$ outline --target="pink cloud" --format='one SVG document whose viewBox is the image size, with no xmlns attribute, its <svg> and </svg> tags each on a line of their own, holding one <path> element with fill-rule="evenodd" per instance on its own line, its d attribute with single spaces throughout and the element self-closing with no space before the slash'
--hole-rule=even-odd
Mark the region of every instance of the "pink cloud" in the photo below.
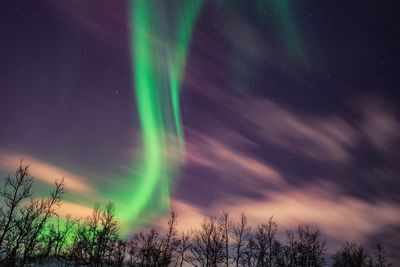
<svg viewBox="0 0 400 267">
<path fill-rule="evenodd" d="M 276 185 L 282 185 L 284 182 L 283 178 L 280 173 L 271 166 L 266 161 L 261 161 L 244 153 L 237 149 L 236 150 L 232 148 L 220 141 L 211 137 L 197 134 L 196 136 L 196 140 L 187 143 L 186 164 L 191 165 L 198 165 L 212 170 L 216 172 L 232 182 L 240 182 L 245 186 L 250 187 L 256 185 L 253 183 L 261 182 Z M 241 141 L 246 142 L 240 139 L 235 141 L 237 146 Z"/>
<path fill-rule="evenodd" d="M 204 95 L 226 113 L 236 117 L 236 127 L 245 129 L 250 128 L 249 131 L 257 134 L 260 139 L 268 143 L 286 150 L 291 153 L 307 157 L 320 162 L 330 162 L 347 163 L 352 160 L 351 150 L 358 145 L 358 142 L 360 133 L 358 129 L 339 116 L 335 115 L 314 115 L 304 112 L 297 112 L 276 103 L 268 99 L 243 96 L 239 99 L 233 95 L 228 95 L 217 86 L 212 84 L 203 85 L 203 80 L 201 74 L 189 68 L 187 81 L 186 82 L 199 93 Z M 218 126 L 226 127 L 223 123 L 215 120 L 218 119 L 213 117 L 209 120 L 218 122 Z M 210 90 L 202 90 L 205 86 Z M 235 129 L 229 129 L 228 131 L 235 131 Z"/>
<path fill-rule="evenodd" d="M 378 150 L 383 151 L 387 150 L 394 140 L 400 137 L 400 124 L 394 112 L 390 111 L 390 105 L 383 100 L 369 97 L 371 98 L 365 98 L 360 108 L 363 118 L 361 125 L 361 130 L 366 137 L 369 142 L 375 146 Z"/>
<path fill-rule="evenodd" d="M 13 173 L 18 166 L 22 159 L 24 164 L 30 164 L 29 170 L 31 175 L 36 179 L 46 183 L 53 184 L 55 180 L 64 177 L 67 189 L 76 192 L 85 193 L 92 192 L 91 186 L 87 183 L 85 178 L 77 174 L 59 167 L 48 162 L 39 159 L 27 154 L 4 150 L 0 150 L 0 169 L 10 173 Z"/>
<path fill-rule="evenodd" d="M 323 117 L 294 114 L 295 113 L 281 107 L 269 100 L 257 100 L 253 99 L 251 105 L 241 112 L 244 112 L 256 129 L 261 137 L 273 144 L 319 161 L 329 161 L 346 162 L 352 158 L 349 152 L 349 148 L 356 145 L 356 130 L 344 120 L 336 116 Z"/>
<path fill-rule="evenodd" d="M 263 223 L 273 215 L 279 225 L 281 232 L 290 229 L 296 228 L 298 224 L 310 224 L 315 225 L 335 243 L 339 244 L 345 240 L 361 242 L 370 235 L 374 234 L 387 225 L 400 223 L 400 206 L 394 203 L 380 202 L 371 203 L 352 197 L 341 194 L 339 189 L 328 183 L 321 183 L 317 185 L 301 188 L 289 188 L 281 192 L 264 190 L 264 200 L 255 200 L 239 197 L 227 200 L 223 199 L 206 210 L 202 209 L 179 200 L 172 200 L 172 209 L 179 215 L 179 230 L 186 230 L 199 227 L 199 223 L 204 215 L 213 216 L 218 216 L 223 210 L 228 211 L 233 219 L 239 218 L 240 214 L 244 212 L 253 226 Z"/>
</svg>

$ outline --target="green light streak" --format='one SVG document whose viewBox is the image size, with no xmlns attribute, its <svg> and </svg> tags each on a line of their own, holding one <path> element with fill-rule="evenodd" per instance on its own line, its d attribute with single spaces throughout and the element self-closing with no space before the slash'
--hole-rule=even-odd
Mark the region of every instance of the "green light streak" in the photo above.
<svg viewBox="0 0 400 267">
<path fill-rule="evenodd" d="M 174 119 L 176 123 L 176 131 L 178 135 L 179 144 L 182 149 L 183 147 L 183 139 L 180 112 L 179 97 L 182 78 L 184 67 L 185 62 L 193 25 L 194 25 L 195 19 L 200 8 L 201 2 L 200 0 L 193 1 L 187 1 L 185 10 L 180 19 L 178 23 L 180 25 L 174 51 L 173 59 L 170 61 L 174 64 L 169 64 L 170 75 L 169 73 L 170 80 L 170 84 L 172 100 L 172 104 Z"/>
<path fill-rule="evenodd" d="M 179 13 L 163 16 L 171 6 L 159 1 L 151 0 L 132 0 L 130 8 L 131 20 L 131 41 L 132 47 L 134 83 L 138 113 L 141 129 L 142 148 L 141 159 L 137 162 L 136 173 L 129 179 L 135 184 L 125 192 L 121 192 L 122 196 L 116 197 L 119 201 L 117 205 L 117 216 L 123 222 L 122 233 L 127 234 L 132 231 L 135 226 L 146 220 L 144 217 L 146 212 L 156 213 L 168 208 L 170 199 L 170 186 L 178 172 L 179 160 L 176 162 L 168 156 L 168 151 L 184 151 L 184 141 L 180 111 L 180 92 L 188 48 L 194 23 L 201 5 L 201 0 L 179 1 L 181 5 L 172 5 Z M 176 16 L 178 20 L 173 21 Z"/>
<path fill-rule="evenodd" d="M 138 117 L 140 122 L 142 143 L 140 159 L 136 163 L 135 172 L 129 178 L 132 182 L 129 189 L 123 190 L 120 195 L 112 198 L 120 200 L 116 204 L 118 218 L 123 222 L 122 233 L 127 234 L 136 227 L 148 222 L 150 218 L 145 216 L 156 214 L 168 208 L 170 199 L 171 185 L 178 174 L 180 159 L 172 159 L 168 156 L 168 152 L 177 153 L 182 157 L 184 152 L 184 140 L 182 122 L 180 111 L 180 93 L 188 49 L 194 24 L 201 5 L 201 0 L 179 0 L 167 3 L 155 0 L 131 0 L 130 4 L 131 28 L 132 62 Z M 287 0 L 280 0 L 264 1 L 258 0 L 258 4 L 262 4 L 278 10 L 278 19 L 283 25 L 283 34 L 286 44 L 293 44 L 288 47 L 291 51 L 295 51 L 301 60 L 304 60 L 304 55 L 300 46 L 301 42 Z"/>
<path fill-rule="evenodd" d="M 133 9 L 135 19 L 133 20 L 133 42 L 135 47 L 133 49 L 135 61 L 134 66 L 134 72 L 137 101 L 137 107 L 142 130 L 143 147 L 144 151 L 142 166 L 143 170 L 141 182 L 137 185 L 141 190 L 135 190 L 135 199 L 130 216 L 137 217 L 150 199 L 161 174 L 161 170 L 164 168 L 162 160 L 162 155 L 164 148 L 164 133 L 162 125 L 162 119 L 159 102 L 160 95 L 157 89 L 157 77 L 153 77 L 152 58 L 152 47 L 149 32 L 152 32 L 149 15 L 149 7 L 146 1 L 135 1 Z"/>
<path fill-rule="evenodd" d="M 179 168 L 184 152 L 185 145 L 180 107 L 180 94 L 189 46 L 195 22 L 203 0 L 178 0 L 170 1 L 148 0 L 130 0 L 129 12 L 130 18 L 130 31 L 132 58 L 132 70 L 134 90 L 136 98 L 137 113 L 141 129 L 141 140 L 139 149 L 138 158 L 128 175 L 116 181 L 116 185 L 106 187 L 101 190 L 116 205 L 116 215 L 121 225 L 121 235 L 126 236 L 139 227 L 148 223 L 157 215 L 168 208 L 170 204 L 171 187 L 179 173 Z M 279 0 L 263 1 L 256 3 L 279 9 L 280 19 L 285 26 L 284 35 L 293 42 L 297 52 L 300 45 L 299 36 L 294 24 L 287 0 Z"/>
<path fill-rule="evenodd" d="M 297 26 L 292 10 L 289 0 L 258 0 L 257 4 L 261 9 L 266 7 L 276 11 L 276 21 L 282 25 L 282 36 L 284 44 L 286 48 L 295 58 L 301 62 L 306 66 L 308 65 L 308 59 L 300 36 L 300 32 Z"/>
<path fill-rule="evenodd" d="M 255 0 L 251 1 L 233 0 L 215 0 L 216 4 L 228 6 L 239 13 L 243 12 L 239 9 L 244 5 L 258 8 L 258 10 L 268 10 L 267 16 L 264 12 L 260 12 L 259 18 L 262 23 L 271 23 L 275 29 L 280 29 L 280 37 L 284 46 L 289 53 L 291 57 L 301 63 L 305 67 L 309 67 L 309 60 L 301 37 L 301 33 L 293 11 L 293 1 L 287 0 Z"/>
</svg>

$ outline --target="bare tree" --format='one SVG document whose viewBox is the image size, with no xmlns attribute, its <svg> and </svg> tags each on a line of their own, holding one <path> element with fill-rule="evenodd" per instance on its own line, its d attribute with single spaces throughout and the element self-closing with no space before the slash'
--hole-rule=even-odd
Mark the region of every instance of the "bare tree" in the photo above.
<svg viewBox="0 0 400 267">
<path fill-rule="evenodd" d="M 236 267 L 241 266 L 239 265 L 245 266 L 246 263 L 245 256 L 249 255 L 250 249 L 251 237 L 252 239 L 251 233 L 251 229 L 248 225 L 247 218 L 244 214 L 241 214 L 239 222 L 233 224 L 231 233 L 233 241 L 233 259 Z"/>
<path fill-rule="evenodd" d="M 287 246 L 283 249 L 286 257 L 285 261 L 287 266 L 312 267 L 316 267 L 323 266 L 325 263 L 324 253 L 326 249 L 326 241 L 321 239 L 321 234 L 318 229 L 314 229 L 308 225 L 303 226 L 299 226 L 296 233 L 289 231 L 287 233 Z"/>
<path fill-rule="evenodd" d="M 158 266 L 160 261 L 161 249 L 161 243 L 159 237 L 159 233 L 156 229 L 152 228 L 147 232 L 140 232 L 137 234 L 135 236 L 137 252 L 137 261 L 140 266 Z"/>
<path fill-rule="evenodd" d="M 112 252 L 112 261 L 109 263 L 113 265 L 111 266 L 116 266 L 120 267 L 124 266 L 126 256 L 127 248 L 127 241 L 122 240 L 118 240 L 116 243 L 114 248 Z"/>
<path fill-rule="evenodd" d="M 229 218 L 229 213 L 225 211 L 223 211 L 219 218 L 218 222 L 219 226 L 219 231 L 221 232 L 224 243 L 224 255 L 225 267 L 229 267 L 230 254 L 229 251 L 229 238 L 232 226 L 232 223 Z"/>
<path fill-rule="evenodd" d="M 295 233 L 290 230 L 286 232 L 286 247 L 285 245 L 283 249 L 284 251 L 284 266 L 288 266 L 292 267 L 293 266 L 297 266 L 298 250 L 298 242 L 296 238 Z"/>
<path fill-rule="evenodd" d="M 4 249 L 4 242 L 7 241 L 7 235 L 9 235 L 11 230 L 15 227 L 16 218 L 15 217 L 18 212 L 22 202 L 32 196 L 31 187 L 32 187 L 33 177 L 29 173 L 29 165 L 23 165 L 21 161 L 20 165 L 17 169 L 14 176 L 9 176 L 5 179 L 5 183 L 0 190 L 0 197 L 2 198 L 3 204 L 0 209 L 1 220 L 0 221 L 0 250 Z M 9 246 L 9 244 L 5 244 L 5 246 Z"/>
<path fill-rule="evenodd" d="M 61 221 L 59 217 L 53 222 L 47 225 L 46 229 L 42 234 L 42 238 L 41 242 L 43 247 L 40 253 L 41 258 L 52 257 L 58 258 L 67 256 L 68 250 L 72 244 L 71 243 L 71 238 L 75 233 L 76 227 L 79 220 L 73 219 L 68 215 L 65 219 Z"/>
<path fill-rule="evenodd" d="M 224 262 L 225 257 L 224 248 L 224 240 L 223 235 L 220 231 L 215 218 L 205 218 L 201 224 L 201 229 L 194 231 L 190 248 L 190 253 L 188 257 L 188 261 L 194 266 L 211 267 L 215 267 Z"/>
<path fill-rule="evenodd" d="M 67 255 L 68 249 L 72 244 L 71 243 L 71 237 L 76 234 L 76 229 L 77 225 L 80 221 L 76 219 L 73 219 L 69 216 L 67 216 L 66 219 L 63 224 L 61 224 L 59 219 L 57 220 L 56 227 L 54 233 L 55 237 L 55 244 L 53 250 L 53 255 L 58 258 L 59 257 L 63 256 L 64 257 Z"/>
<path fill-rule="evenodd" d="M 104 261 L 106 256 L 109 258 L 118 239 L 118 232 L 119 228 L 115 216 L 115 207 L 110 201 L 102 210 L 100 218 L 100 227 L 97 236 L 97 244 L 95 254 L 95 263 L 99 264 L 101 265 Z"/>
<path fill-rule="evenodd" d="M 55 182 L 55 188 L 51 191 L 48 199 L 41 200 L 37 201 L 33 201 L 29 208 L 32 209 L 32 214 L 38 214 L 38 216 L 34 216 L 32 222 L 27 225 L 29 225 L 28 229 L 25 229 L 24 246 L 22 261 L 22 264 L 25 264 L 28 258 L 32 256 L 32 252 L 34 252 L 39 240 L 40 236 L 45 228 L 46 225 L 51 217 L 57 215 L 56 210 L 61 204 L 61 199 L 65 191 L 64 182 L 63 178 Z"/>
<path fill-rule="evenodd" d="M 130 241 L 118 239 L 119 228 L 113 204 L 108 203 L 104 207 L 98 204 L 94 207 L 92 215 L 83 220 L 57 217 L 57 209 L 62 203 L 64 192 L 64 180 L 55 180 L 55 185 L 47 198 L 35 198 L 31 191 L 33 180 L 28 171 L 29 166 L 20 165 L 14 175 L 6 178 L 0 190 L 0 198 L 3 202 L 0 208 L 0 252 L 2 257 L 0 266 L 23 266 L 29 264 L 43 263 L 50 258 L 69 260 L 76 264 L 95 266 L 124 266 L 127 262 L 129 266 L 164 267 L 170 266 L 181 267 L 186 263 L 199 267 L 235 266 L 262 267 L 319 267 L 325 265 L 325 251 L 326 241 L 322 239 L 319 230 L 308 226 L 299 226 L 297 231 L 287 231 L 286 243 L 280 243 L 277 238 L 278 227 L 272 217 L 264 224 L 259 225 L 253 233 L 248 224 L 247 218 L 243 213 L 238 222 L 232 222 L 227 211 L 217 218 L 204 218 L 199 229 L 177 235 L 177 215 L 171 212 L 167 229 L 164 234 L 154 229 L 144 232 L 136 233 Z M 333 256 L 333 267 L 391 267 L 382 245 L 377 245 L 376 250 L 371 256 L 364 248 L 353 243 L 347 243 Z"/>
<path fill-rule="evenodd" d="M 391 265 L 388 261 L 386 254 L 386 252 L 381 244 L 376 244 L 376 250 L 374 254 L 374 267 L 390 267 Z"/>
<path fill-rule="evenodd" d="M 78 224 L 77 231 L 71 252 L 71 258 L 82 263 L 88 263 L 97 266 L 102 266 L 107 261 L 111 260 L 113 250 L 118 239 L 118 232 L 119 228 L 115 216 L 115 209 L 113 204 L 110 201 L 104 208 L 97 204 L 93 210 L 93 214 L 82 223 Z"/>
<path fill-rule="evenodd" d="M 340 250 L 335 254 L 333 258 L 334 262 L 333 263 L 333 267 L 367 267 L 369 264 L 369 255 L 365 248 L 354 243 L 350 243 L 346 242 Z"/>
<path fill-rule="evenodd" d="M 3 247 L 3 251 L 7 256 L 3 259 L 3 263 L 8 266 L 13 266 L 21 263 L 22 265 L 30 261 L 39 256 L 39 252 L 41 247 L 40 243 L 43 238 L 45 230 L 50 218 L 56 215 L 56 209 L 61 205 L 61 198 L 64 193 L 64 180 L 61 179 L 55 182 L 55 188 L 50 192 L 50 196 L 46 199 L 33 199 L 31 190 L 33 179 L 29 174 L 28 165 L 24 166 L 21 163 L 16 172 L 14 177 L 8 176 L 5 181 L 5 185 L 1 188 L 1 196 L 3 197 L 4 205 L 1 210 L 1 243 Z"/>
<path fill-rule="evenodd" d="M 317 229 L 313 229 L 308 225 L 304 226 L 299 226 L 298 231 L 300 258 L 301 259 L 300 264 L 304 266 L 311 267 L 316 267 L 324 265 L 325 261 L 323 255 L 326 249 L 326 241 L 321 239 L 321 232 Z"/>
<path fill-rule="evenodd" d="M 136 241 L 137 240 L 133 239 L 127 242 L 127 249 L 128 265 L 130 266 L 134 266 L 138 264 L 137 257 L 138 246 Z"/>
<path fill-rule="evenodd" d="M 165 267 L 169 266 L 173 259 L 177 244 L 177 232 L 176 228 L 177 224 L 177 217 L 176 215 L 173 211 L 168 221 L 168 226 L 166 234 L 162 240 L 161 243 L 161 255 L 160 262 L 159 266 Z"/>
<path fill-rule="evenodd" d="M 175 265 L 181 267 L 182 267 L 184 262 L 187 261 L 187 252 L 189 249 L 191 245 L 191 232 L 182 232 L 179 239 L 177 241 L 176 251 L 177 253 L 177 261 Z"/>
<path fill-rule="evenodd" d="M 257 265 L 262 267 L 266 266 L 271 267 L 275 259 L 274 251 L 274 247 L 276 240 L 277 227 L 277 223 L 273 221 L 273 217 L 272 216 L 266 224 L 262 224 L 258 227 L 254 236 L 254 240 L 253 247 L 257 264 Z"/>
</svg>

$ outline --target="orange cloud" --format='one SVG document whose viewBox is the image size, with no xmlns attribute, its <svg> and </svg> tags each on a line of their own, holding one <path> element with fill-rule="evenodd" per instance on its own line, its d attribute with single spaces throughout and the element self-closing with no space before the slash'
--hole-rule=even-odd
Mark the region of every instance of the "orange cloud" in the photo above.
<svg viewBox="0 0 400 267">
<path fill-rule="evenodd" d="M 93 208 L 74 203 L 66 201 L 63 201 L 58 211 L 58 215 L 64 218 L 70 215 L 74 218 L 85 218 L 88 216 L 92 214 L 92 212 Z"/>
<path fill-rule="evenodd" d="M 89 184 L 86 183 L 85 178 L 70 171 L 61 168 L 50 163 L 46 162 L 27 154 L 12 152 L 14 151 L 0 150 L 0 169 L 8 172 L 13 173 L 22 160 L 25 164 L 29 164 L 30 166 L 29 170 L 31 175 L 35 177 L 35 179 L 39 180 L 43 182 L 53 184 L 55 180 L 64 177 L 67 189 L 72 191 L 79 192 L 91 192 L 92 190 Z"/>
</svg>

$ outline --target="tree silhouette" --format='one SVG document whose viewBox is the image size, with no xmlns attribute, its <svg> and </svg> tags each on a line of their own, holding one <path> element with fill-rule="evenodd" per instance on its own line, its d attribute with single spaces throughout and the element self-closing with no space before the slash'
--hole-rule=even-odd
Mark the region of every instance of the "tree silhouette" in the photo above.
<svg viewBox="0 0 400 267">
<path fill-rule="evenodd" d="M 61 221 L 59 217 L 57 217 L 56 221 L 48 224 L 47 228 L 42 235 L 42 242 L 43 246 L 40 255 L 42 258 L 53 257 L 57 259 L 60 258 L 67 258 L 68 251 L 72 244 L 70 236 L 73 236 L 77 226 L 78 220 L 76 219 L 72 219 L 71 216 L 67 216 L 63 223 Z"/>
<path fill-rule="evenodd" d="M 252 248 L 256 262 L 256 266 L 265 267 L 271 267 L 275 260 L 276 256 L 274 252 L 275 243 L 277 242 L 276 238 L 277 228 L 277 223 L 273 221 L 272 216 L 266 224 L 262 224 L 258 226 L 252 242 Z"/>
<path fill-rule="evenodd" d="M 33 214 L 33 216 L 29 217 L 26 229 L 23 229 L 22 233 L 24 233 L 24 247 L 23 251 L 22 264 L 25 264 L 28 258 L 32 257 L 41 236 L 49 220 L 52 216 L 56 216 L 56 210 L 61 204 L 61 199 L 64 192 L 64 179 L 58 180 L 60 181 L 55 181 L 55 188 L 50 192 L 50 196 L 46 199 L 36 200 L 32 200 L 30 205 L 28 207 L 27 214 Z"/>
<path fill-rule="evenodd" d="M 184 263 L 184 262 L 188 262 L 188 258 L 187 253 L 188 252 L 191 245 L 192 232 L 182 232 L 180 236 L 177 241 L 176 248 L 177 258 L 177 262 L 176 266 L 182 267 Z"/>
<path fill-rule="evenodd" d="M 229 239 L 231 231 L 232 225 L 232 223 L 229 218 L 229 213 L 225 211 L 223 211 L 218 221 L 219 227 L 219 231 L 221 232 L 224 245 L 225 266 L 228 267 L 230 258 L 229 251 Z"/>
<path fill-rule="evenodd" d="M 205 218 L 201 224 L 201 228 L 198 230 L 194 230 L 192 239 L 192 243 L 189 249 L 191 253 L 188 257 L 188 261 L 194 266 L 210 267 L 214 267 L 218 266 L 223 262 L 225 258 L 224 247 L 224 237 L 220 230 L 214 217 L 209 218 Z"/>
<path fill-rule="evenodd" d="M 369 256 L 365 248 L 354 243 L 350 243 L 346 242 L 342 247 L 334 256 L 334 260 L 333 267 L 366 267 L 371 265 L 371 264 L 369 260 Z"/>
<path fill-rule="evenodd" d="M 14 176 L 8 176 L 5 180 L 4 184 L 0 190 L 0 196 L 3 202 L 0 209 L 1 218 L 0 223 L 0 228 L 1 232 L 0 239 L 0 250 L 3 250 L 4 248 L 9 246 L 10 238 L 10 231 L 14 231 L 16 226 L 15 223 L 17 222 L 16 215 L 19 211 L 20 206 L 21 202 L 31 197 L 32 193 L 31 190 L 33 178 L 29 173 L 28 169 L 30 165 L 22 165 L 22 161 L 20 165 L 17 169 Z"/>
<path fill-rule="evenodd" d="M 64 183 L 63 179 L 55 180 L 55 187 L 50 193 L 49 197 L 45 199 L 34 199 L 31 192 L 33 177 L 28 173 L 29 165 L 23 165 L 22 162 L 17 169 L 14 176 L 8 176 L 5 180 L 5 184 L 1 189 L 1 193 L 4 203 L 1 209 L 1 231 L 0 235 L 2 250 L 5 255 L 1 263 L 8 266 L 14 266 L 19 264 L 24 265 L 32 258 L 37 256 L 40 242 L 47 224 L 50 218 L 56 215 L 56 209 L 61 205 L 61 198 L 64 193 Z"/>
<path fill-rule="evenodd" d="M 252 236 L 251 229 L 248 225 L 247 218 L 244 214 L 241 214 L 239 222 L 233 224 L 231 233 L 233 242 L 232 246 L 233 254 L 233 259 L 236 267 L 245 266 L 248 261 L 246 258 L 249 258 L 250 252 L 250 245 Z"/>
<path fill-rule="evenodd" d="M 307 225 L 304 226 L 300 225 L 297 230 L 297 232 L 289 231 L 287 233 L 287 245 L 285 249 L 286 261 L 286 266 L 303 267 L 316 267 L 323 266 L 325 262 L 324 254 L 326 249 L 326 241 L 321 239 L 321 232 L 317 229 L 313 229 L 311 226 Z"/>
<path fill-rule="evenodd" d="M 127 239 L 120 239 L 118 222 L 115 216 L 115 206 L 110 202 L 105 205 L 95 204 L 91 215 L 84 219 L 70 217 L 60 218 L 56 211 L 61 204 L 64 193 L 64 179 L 56 180 L 53 188 L 46 198 L 35 198 L 32 191 L 33 178 L 29 173 L 29 166 L 21 163 L 14 175 L 6 177 L 0 189 L 2 204 L 0 208 L 0 266 L 31 266 L 35 264 L 45 265 L 53 260 L 64 266 L 75 265 L 105 266 L 182 267 L 188 265 L 199 267 L 239 266 L 254 267 L 315 267 L 326 266 L 326 241 L 322 239 L 320 231 L 316 228 L 308 225 L 301 225 L 294 231 L 287 231 L 285 241 L 278 240 L 278 225 L 271 216 L 268 221 L 257 226 L 252 230 L 245 215 L 242 213 L 238 221 L 232 220 L 225 210 L 218 218 L 206 216 L 200 224 L 200 228 L 178 234 L 178 216 L 173 212 L 168 220 L 166 231 L 160 232 L 158 228 L 139 231 Z M 369 253 L 363 246 L 346 242 L 332 257 L 333 267 L 391 267 L 385 251 L 381 245 L 377 245 L 374 253 Z"/>
<path fill-rule="evenodd" d="M 112 258 L 113 251 L 118 240 L 118 224 L 115 217 L 115 209 L 112 203 L 110 202 L 103 207 L 98 204 L 95 207 L 91 216 L 87 218 L 84 222 L 79 224 L 73 245 L 72 255 L 71 256 L 75 261 L 96 266 L 101 266 Z"/>
<path fill-rule="evenodd" d="M 168 225 L 167 231 L 161 243 L 161 257 L 160 262 L 158 266 L 162 267 L 166 267 L 170 265 L 172 262 L 174 258 L 178 243 L 177 240 L 177 233 L 176 229 L 177 223 L 177 218 L 176 214 L 172 211 L 170 218 L 167 223 Z"/>
<path fill-rule="evenodd" d="M 127 241 L 125 240 L 118 240 L 113 250 L 112 255 L 112 260 L 110 263 L 114 266 L 122 267 L 124 264 L 126 256 L 127 248 Z"/>
<path fill-rule="evenodd" d="M 374 267 L 390 267 L 391 265 L 388 261 L 385 250 L 381 244 L 376 244 L 376 251 L 374 254 Z"/>
</svg>

